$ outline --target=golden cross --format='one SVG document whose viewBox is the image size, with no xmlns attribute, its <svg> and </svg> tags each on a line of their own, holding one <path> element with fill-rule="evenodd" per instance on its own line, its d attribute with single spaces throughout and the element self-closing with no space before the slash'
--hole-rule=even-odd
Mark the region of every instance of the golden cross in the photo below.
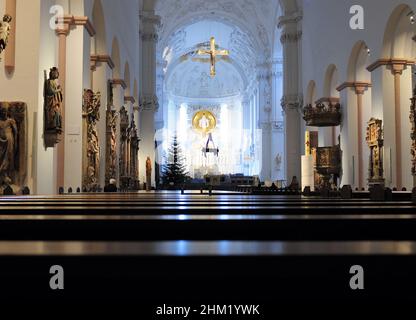
<svg viewBox="0 0 416 320">
<path fill-rule="evenodd" d="M 229 54 L 229 50 L 217 50 L 216 46 L 215 39 L 214 37 L 211 37 L 210 42 L 210 50 L 203 50 L 201 49 L 197 51 L 198 56 L 199 55 L 209 55 L 210 57 L 210 64 L 211 62 L 210 73 L 211 77 L 214 77 L 216 74 L 216 61 L 217 63 L 216 57 L 219 56 L 228 56 Z"/>
</svg>

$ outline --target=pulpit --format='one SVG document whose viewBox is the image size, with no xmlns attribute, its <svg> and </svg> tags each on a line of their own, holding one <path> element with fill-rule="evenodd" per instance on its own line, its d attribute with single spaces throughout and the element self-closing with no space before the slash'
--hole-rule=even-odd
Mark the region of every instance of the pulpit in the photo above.
<svg viewBox="0 0 416 320">
<path fill-rule="evenodd" d="M 339 126 L 341 123 L 342 114 L 341 113 L 341 106 L 337 101 L 336 103 L 331 100 L 327 100 L 329 101 L 320 102 L 313 106 L 310 104 L 304 107 L 303 112 L 303 118 L 306 122 L 307 126 L 320 127 L 324 127 Z"/>
<path fill-rule="evenodd" d="M 340 147 L 338 144 L 337 146 L 327 147 L 320 147 L 316 148 L 316 169 L 317 173 L 321 176 L 321 188 L 331 188 L 330 180 L 332 179 L 334 184 L 336 184 L 336 179 L 340 176 L 341 170 L 341 152 Z"/>
</svg>

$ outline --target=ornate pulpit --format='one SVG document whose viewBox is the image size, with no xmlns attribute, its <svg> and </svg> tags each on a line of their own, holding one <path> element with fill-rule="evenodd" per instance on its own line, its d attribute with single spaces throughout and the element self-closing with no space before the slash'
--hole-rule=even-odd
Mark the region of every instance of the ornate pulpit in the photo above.
<svg viewBox="0 0 416 320">
<path fill-rule="evenodd" d="M 319 127 L 323 127 L 340 126 L 342 117 L 341 109 L 341 105 L 330 100 L 322 102 L 318 102 L 316 106 L 308 105 L 303 108 L 303 118 L 306 122 L 307 126 Z"/>
<path fill-rule="evenodd" d="M 332 177 L 335 185 L 336 178 L 341 174 L 341 150 L 339 145 L 335 146 L 329 147 L 320 147 L 316 148 L 316 169 L 317 173 L 321 176 L 321 188 L 331 188 L 330 181 Z"/>
<path fill-rule="evenodd" d="M 371 118 L 368 123 L 366 140 L 368 145 L 370 149 L 369 170 L 369 176 L 368 181 L 370 186 L 376 184 L 385 185 L 384 172 L 384 161 L 383 157 L 384 145 L 384 140 L 383 127 L 382 120 Z"/>
</svg>

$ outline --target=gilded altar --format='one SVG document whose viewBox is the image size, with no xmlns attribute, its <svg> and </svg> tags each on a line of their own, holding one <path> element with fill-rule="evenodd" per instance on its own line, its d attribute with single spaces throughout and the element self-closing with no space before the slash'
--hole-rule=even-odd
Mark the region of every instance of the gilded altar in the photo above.
<svg viewBox="0 0 416 320">
<path fill-rule="evenodd" d="M 382 120 L 371 118 L 368 124 L 366 138 L 367 143 L 370 149 L 369 170 L 369 177 L 368 179 L 369 185 L 380 184 L 384 185 L 385 181 L 384 176 L 384 161 L 383 157 L 384 149 L 384 140 L 383 125 Z"/>
</svg>

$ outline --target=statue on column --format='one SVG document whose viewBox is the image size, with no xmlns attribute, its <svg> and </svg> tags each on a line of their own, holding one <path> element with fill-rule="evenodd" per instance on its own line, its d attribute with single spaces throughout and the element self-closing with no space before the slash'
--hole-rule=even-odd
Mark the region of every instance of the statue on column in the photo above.
<svg viewBox="0 0 416 320">
<path fill-rule="evenodd" d="M 146 191 L 151 191 L 151 184 L 152 166 L 150 157 L 147 157 L 146 164 Z"/>
<path fill-rule="evenodd" d="M 91 90 L 84 90 L 83 103 L 83 124 L 84 128 L 83 147 L 84 152 L 83 169 L 83 187 L 89 191 L 97 188 L 99 183 L 100 153 L 99 139 L 98 135 L 97 124 L 100 119 L 101 96 L 100 92 L 95 93 Z"/>
<path fill-rule="evenodd" d="M 11 28 L 10 23 L 12 21 L 12 17 L 10 15 L 6 14 L 5 14 L 2 21 L 0 21 L 0 54 L 4 51 L 7 46 L 9 37 L 10 35 Z M 1 62 L 1 57 L 0 60 Z"/>
<path fill-rule="evenodd" d="M 63 94 L 61 86 L 59 84 L 59 73 L 58 68 L 54 67 L 50 69 L 49 78 L 50 79 L 46 79 L 46 70 L 45 73 L 44 99 L 45 141 L 46 147 L 52 147 L 59 142 L 59 135 L 61 135 L 63 131 L 62 128 L 62 114 Z"/>
</svg>

